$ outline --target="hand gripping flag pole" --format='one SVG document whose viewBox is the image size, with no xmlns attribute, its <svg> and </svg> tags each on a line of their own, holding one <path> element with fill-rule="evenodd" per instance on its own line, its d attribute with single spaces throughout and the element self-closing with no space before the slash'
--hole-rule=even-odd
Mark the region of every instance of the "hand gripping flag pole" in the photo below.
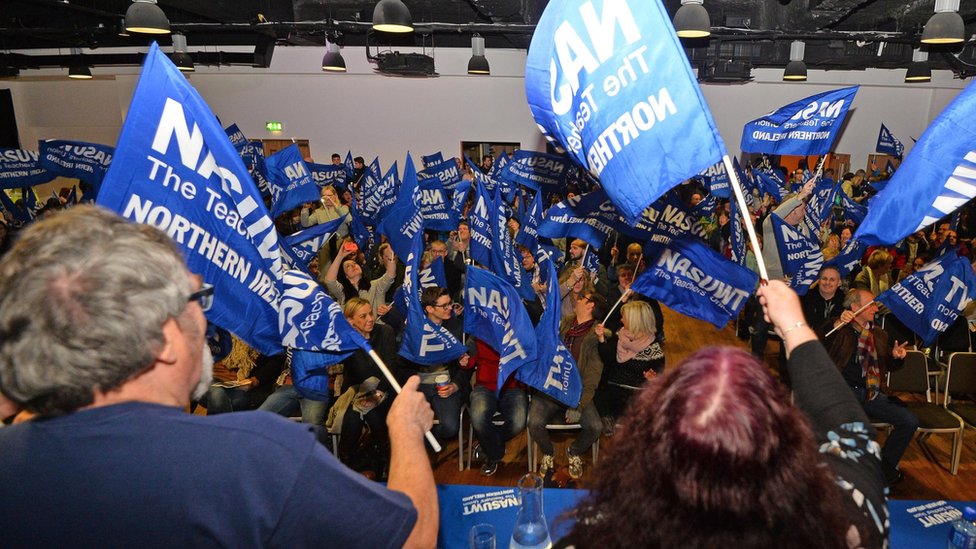
<svg viewBox="0 0 976 549">
<path fill-rule="evenodd" d="M 749 210 L 744 197 L 740 182 L 730 159 L 726 153 L 722 159 L 729 177 L 731 187 L 734 193 L 737 203 L 739 213 L 743 217 L 751 246 L 755 256 L 762 285 L 769 280 L 762 254 L 755 231 L 754 224 L 746 217 Z"/>
<path fill-rule="evenodd" d="M 632 290 L 629 288 L 623 292 L 621 296 L 616 302 L 610 309 L 606 316 L 600 324 L 605 324 L 609 319 L 612 314 L 616 309 L 619 304 L 628 296 L 632 293 Z"/>
<path fill-rule="evenodd" d="M 401 386 L 390 371 L 380 356 L 372 348 L 368 348 L 368 354 L 398 395 L 402 390 Z M 435 452 L 440 452 L 442 448 L 430 430 L 425 432 L 425 438 Z"/>
<path fill-rule="evenodd" d="M 876 301 L 872 300 L 858 309 L 853 314 L 852 320 L 859 314 L 866 309 Z M 843 322 L 839 325 L 835 327 L 823 337 L 827 338 L 842 327 L 847 325 L 850 321 L 846 322 Z"/>
</svg>

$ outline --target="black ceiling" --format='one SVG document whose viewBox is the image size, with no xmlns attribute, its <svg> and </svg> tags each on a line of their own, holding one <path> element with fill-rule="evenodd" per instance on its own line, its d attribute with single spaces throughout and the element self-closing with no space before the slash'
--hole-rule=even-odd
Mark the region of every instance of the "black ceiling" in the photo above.
<svg viewBox="0 0 976 549">
<path fill-rule="evenodd" d="M 376 44 L 397 46 L 470 47 L 470 35 L 476 32 L 485 37 L 489 48 L 528 48 L 534 26 L 549 0 L 405 0 L 418 31 L 405 37 L 369 31 L 375 0 L 157 0 L 171 22 L 173 30 L 184 32 L 196 63 L 268 66 L 275 47 L 294 45 L 323 45 L 327 33 L 344 45 Z M 788 62 L 789 42 L 798 38 L 807 41 L 805 61 L 813 69 L 850 69 L 907 67 L 926 21 L 932 15 L 935 0 L 703 0 L 714 30 L 711 39 L 685 43 L 690 59 L 700 67 L 733 60 L 755 67 L 782 67 Z M 146 45 L 147 37 L 118 37 L 118 28 L 130 0 L 0 0 L 0 69 L 9 74 L 23 69 L 68 65 L 64 55 L 37 55 L 25 50 L 13 55 L 10 51 L 69 47 L 96 48 L 86 59 L 93 65 L 133 65 L 139 63 L 138 55 L 113 53 L 110 47 Z M 976 41 L 969 39 L 965 46 L 930 51 L 930 60 L 935 68 L 949 68 L 963 78 L 976 74 Z M 976 2 L 965 0 L 960 10 L 970 38 L 976 32 Z M 222 46 L 253 46 L 253 53 L 221 52 Z M 675 14 L 681 0 L 664 0 L 668 13 Z M 161 45 L 169 45 L 169 37 L 162 37 Z"/>
</svg>

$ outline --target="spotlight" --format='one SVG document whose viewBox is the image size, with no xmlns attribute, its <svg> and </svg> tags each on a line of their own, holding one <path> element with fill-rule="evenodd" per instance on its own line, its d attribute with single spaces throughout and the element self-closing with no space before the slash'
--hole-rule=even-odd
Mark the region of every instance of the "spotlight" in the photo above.
<svg viewBox="0 0 976 549">
<path fill-rule="evenodd" d="M 377 31 L 397 33 L 413 32 L 412 18 L 409 10 L 405 4 L 400 0 L 381 0 L 375 5 L 372 22 L 372 28 Z"/>
<path fill-rule="evenodd" d="M 784 71 L 783 80 L 792 81 L 807 81 L 807 68 L 803 60 L 805 49 L 805 43 L 801 41 L 792 41 L 790 51 L 790 60 Z"/>
<path fill-rule="evenodd" d="M 187 52 L 187 44 L 185 35 L 175 33 L 172 35 L 174 51 L 170 58 L 180 71 L 187 72 L 193 72 L 195 69 L 192 57 Z"/>
<path fill-rule="evenodd" d="M 485 55 L 485 39 L 476 33 L 472 38 L 472 56 L 469 61 L 467 70 L 468 74 L 483 75 L 490 75 L 490 70 L 489 63 Z"/>
<path fill-rule="evenodd" d="M 346 65 L 344 60 L 340 53 L 338 45 L 333 42 L 327 42 L 327 50 L 322 60 L 322 70 L 332 72 L 346 72 Z"/>
<path fill-rule="evenodd" d="M 676 13 L 673 22 L 678 37 L 683 38 L 702 38 L 710 36 L 711 32 L 711 27 L 709 15 L 702 5 L 703 0 L 681 0 L 681 6 Z"/>
<path fill-rule="evenodd" d="M 920 42 L 924 44 L 954 44 L 963 42 L 965 38 L 965 28 L 963 19 L 958 12 L 960 0 L 935 0 L 935 14 L 926 22 Z"/>
<path fill-rule="evenodd" d="M 166 34 L 170 33 L 170 26 L 169 21 L 165 14 L 156 4 L 156 0 L 134 0 L 127 10 L 124 19 L 126 23 L 125 29 L 131 33 L 156 34 Z"/>
<path fill-rule="evenodd" d="M 905 79 L 905 83 L 930 82 L 932 73 L 931 68 L 927 62 L 928 56 L 927 52 L 924 52 L 919 49 L 913 49 L 913 59 L 907 70 Z"/>
</svg>

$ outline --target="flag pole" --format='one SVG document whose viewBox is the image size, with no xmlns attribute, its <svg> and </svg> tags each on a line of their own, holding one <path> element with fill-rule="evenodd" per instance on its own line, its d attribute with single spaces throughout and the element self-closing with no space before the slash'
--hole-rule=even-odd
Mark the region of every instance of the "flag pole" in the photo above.
<svg viewBox="0 0 976 549">
<path fill-rule="evenodd" d="M 401 392 L 402 388 L 379 355 L 371 347 L 366 352 L 383 374 L 386 379 L 394 389 L 397 394 Z M 442 448 L 430 430 L 425 432 L 425 438 L 435 452 L 440 452 Z"/>
<path fill-rule="evenodd" d="M 601 324 L 605 324 L 609 319 L 613 312 L 622 301 L 626 297 L 631 293 L 632 293 L 632 289 L 628 288 L 627 290 L 623 292 L 621 296 L 611 308 Z"/>
<path fill-rule="evenodd" d="M 750 220 L 749 212 L 740 183 L 733 165 L 727 153 L 722 160 L 730 179 L 731 187 L 735 196 L 740 214 L 744 220 L 751 246 L 754 252 L 760 277 L 762 281 L 768 281 L 768 276 L 763 259 L 762 254 L 755 231 L 754 225 Z"/>
<path fill-rule="evenodd" d="M 854 316 L 856 319 L 856 316 L 866 309 L 876 301 L 872 300 L 858 309 L 854 312 Z M 835 327 L 827 333 L 824 337 L 828 337 L 838 330 L 842 327 L 850 323 L 848 322 L 842 322 L 840 325 Z"/>
</svg>

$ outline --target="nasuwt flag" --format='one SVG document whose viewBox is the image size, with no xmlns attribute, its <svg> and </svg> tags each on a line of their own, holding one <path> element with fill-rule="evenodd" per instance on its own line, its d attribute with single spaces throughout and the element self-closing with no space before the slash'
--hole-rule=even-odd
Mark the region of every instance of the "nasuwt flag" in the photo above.
<svg viewBox="0 0 976 549">
<path fill-rule="evenodd" d="M 564 184 L 571 164 L 569 159 L 565 156 L 520 149 L 516 151 L 510 161 L 508 161 L 498 175 L 499 179 L 519 184 L 532 189 L 537 190 L 545 186 L 553 188 L 561 188 Z"/>
<path fill-rule="evenodd" d="M 570 197 L 554 205 L 547 210 L 537 228 L 537 233 L 542 236 L 550 238 L 564 238 L 569 237 L 582 239 L 591 245 L 598 248 L 602 247 L 611 234 L 615 232 L 614 228 L 598 215 L 602 205 L 610 202 L 608 197 L 603 191 L 594 191 L 590 193 Z"/>
<path fill-rule="evenodd" d="M 438 287 L 447 288 L 447 281 L 443 258 L 437 257 L 429 266 L 420 270 L 418 276 L 418 283 L 417 290 L 419 295 L 422 290 L 429 287 Z M 408 309 L 408 304 L 406 293 L 401 285 L 394 293 L 393 300 L 393 304 L 401 313 L 405 315 Z"/>
<path fill-rule="evenodd" d="M 430 155 L 425 155 L 421 157 L 424 168 L 425 169 L 440 163 L 444 161 L 442 152 L 437 152 Z"/>
<path fill-rule="evenodd" d="M 515 243 L 533 250 L 539 236 L 538 231 L 538 227 L 542 218 L 542 192 L 537 192 L 530 205 L 524 212 L 519 221 L 519 230 L 515 238 Z"/>
<path fill-rule="evenodd" d="M 976 116 L 976 87 L 971 82 L 929 126 L 900 165 L 883 192 L 874 199 L 862 225 L 858 229 L 856 235 L 869 245 L 894 243 L 950 214 L 976 196 L 976 127 L 972 124 Z"/>
<path fill-rule="evenodd" d="M 582 392 L 582 381 L 576 362 L 559 336 L 560 313 L 561 309 L 558 285 L 554 282 L 557 278 L 554 261 L 540 246 L 536 251 L 537 268 L 546 270 L 547 275 L 542 278 L 551 282 L 547 286 L 545 310 L 535 328 L 537 360 L 529 364 L 523 365 L 516 373 L 517 379 L 569 407 L 574 408 L 579 405 Z"/>
<path fill-rule="evenodd" d="M 254 180 L 263 196 L 271 196 L 271 189 L 266 176 L 265 157 L 263 141 L 255 140 L 250 140 L 240 146 L 235 146 L 245 166 Z"/>
<path fill-rule="evenodd" d="M 500 354 L 497 389 L 499 392 L 511 375 L 524 365 L 532 363 L 537 359 L 536 338 L 531 320 L 515 288 L 507 281 L 484 269 L 472 266 L 467 266 L 464 293 L 465 306 L 464 321 L 464 333 L 474 334 Z"/>
<path fill-rule="evenodd" d="M 396 201 L 399 188 L 397 162 L 394 162 L 382 179 L 374 185 L 363 185 L 360 190 L 362 221 L 368 225 L 375 226 L 381 222 L 385 214 Z"/>
<path fill-rule="evenodd" d="M 339 165 L 328 164 L 306 163 L 308 167 L 313 179 L 318 187 L 328 186 L 329 185 L 341 188 L 345 188 L 345 170 L 343 166 Z"/>
<path fill-rule="evenodd" d="M 450 206 L 451 215 L 454 220 L 459 222 L 462 218 L 467 199 L 471 189 L 472 184 L 471 180 L 466 179 L 462 179 L 455 189 L 451 197 Z"/>
<path fill-rule="evenodd" d="M 840 275 L 842 279 L 847 277 L 853 270 L 861 265 L 861 260 L 867 248 L 860 240 L 852 237 L 837 256 L 825 262 L 823 266 L 831 266 L 836 268 L 840 271 Z"/>
<path fill-rule="evenodd" d="M 492 223 L 493 221 L 494 258 L 497 263 L 491 267 L 491 270 L 512 284 L 521 297 L 527 301 L 534 301 L 538 298 L 531 284 L 531 278 L 525 274 L 520 253 L 516 251 L 514 243 L 508 229 L 508 218 L 502 208 L 497 207 L 493 210 Z M 501 198 L 496 196 L 495 200 L 500 203 Z"/>
<path fill-rule="evenodd" d="M 823 254 L 818 242 L 814 239 L 808 237 L 801 231 L 787 223 L 774 213 L 770 213 L 770 218 L 772 222 L 776 243 L 783 272 L 790 277 L 790 287 L 794 289 L 798 295 L 804 295 L 812 283 L 816 280 L 823 263 Z"/>
<path fill-rule="evenodd" d="M 294 143 L 265 159 L 266 171 L 271 188 L 272 200 L 271 217 L 275 218 L 284 213 L 305 203 L 319 200 L 319 191 L 297 146 Z"/>
<path fill-rule="evenodd" d="M 837 194 L 841 199 L 845 218 L 852 221 L 856 224 L 861 224 L 865 219 L 870 209 L 865 206 L 856 202 L 852 199 L 844 191 Z"/>
<path fill-rule="evenodd" d="M 743 131 L 740 147 L 742 151 L 771 154 L 809 156 L 829 153 L 833 142 L 839 132 L 859 86 L 854 86 L 817 94 L 786 105 L 775 111 L 746 124 Z"/>
<path fill-rule="evenodd" d="M 403 290 L 407 297 L 407 323 L 403 333 L 402 343 L 399 350 L 399 355 L 415 363 L 427 365 L 441 364 L 458 358 L 465 354 L 466 348 L 443 325 L 432 322 L 422 309 L 418 294 L 420 257 L 423 249 L 422 234 L 418 232 L 409 238 L 408 251 L 404 256 L 406 267 L 403 285 Z M 409 173 L 412 169 L 412 160 L 408 160 L 406 169 Z"/>
<path fill-rule="evenodd" d="M 470 244 L 469 252 L 472 260 L 482 265 L 490 267 L 495 263 L 493 256 L 496 244 L 493 237 L 492 218 L 492 211 L 497 207 L 492 195 L 484 185 L 476 183 L 475 199 L 469 214 Z"/>
<path fill-rule="evenodd" d="M 40 165 L 39 152 L 22 149 L 0 149 L 0 189 L 11 189 L 26 186 L 32 186 L 48 182 L 55 178 L 56 174 L 51 173 Z"/>
<path fill-rule="evenodd" d="M 767 171 L 753 168 L 752 173 L 761 191 L 772 196 L 776 201 L 781 202 L 787 193 L 782 178 L 776 171 Z"/>
<path fill-rule="evenodd" d="M 661 244 L 665 244 L 676 238 L 680 238 L 689 235 L 699 238 L 703 240 L 707 239 L 707 228 L 698 217 L 687 211 L 679 199 L 676 193 L 670 192 L 663 197 L 646 213 L 646 217 L 653 221 L 653 230 L 645 240 Z"/>
<path fill-rule="evenodd" d="M 904 150 L 904 146 L 883 123 L 881 126 L 876 147 L 876 152 L 891 155 L 900 158 L 903 156 Z"/>
<path fill-rule="evenodd" d="M 729 198 L 731 194 L 730 185 L 730 179 L 724 161 L 720 161 L 702 171 L 698 175 L 704 177 L 706 181 L 710 195 L 721 198 Z"/>
<path fill-rule="evenodd" d="M 728 223 L 731 224 L 730 229 L 729 250 L 732 261 L 741 266 L 745 266 L 746 262 L 746 238 L 744 233 L 743 224 L 744 219 L 748 222 L 752 222 L 752 217 L 750 213 L 746 212 L 743 218 L 739 213 L 739 208 L 738 201 L 733 199 L 729 201 L 730 210 Z"/>
<path fill-rule="evenodd" d="M 648 268 L 632 283 L 632 289 L 636 292 L 658 300 L 677 311 L 713 324 L 720 329 L 732 318 L 736 317 L 755 287 L 759 276 L 750 270 L 730 262 L 705 244 L 693 238 L 684 237 L 674 239 L 668 245 L 654 244 L 648 251 L 648 257 L 655 258 L 648 262 Z"/>
<path fill-rule="evenodd" d="M 326 244 L 336 233 L 338 229 L 345 221 L 345 216 L 327 222 L 318 224 L 288 236 L 284 240 L 292 249 L 295 256 L 306 264 L 312 260 L 317 254 L 320 248 Z"/>
<path fill-rule="evenodd" d="M 462 179 L 462 174 L 455 159 L 451 158 L 431 166 L 426 166 L 422 172 L 418 172 L 418 179 L 422 186 L 428 180 L 432 179 L 438 181 L 448 194 L 453 193 L 455 189 Z"/>
<path fill-rule="evenodd" d="M 248 141 L 248 140 L 243 132 L 236 123 L 233 123 L 224 129 L 224 130 L 229 139 L 236 149 L 240 150 Z"/>
<path fill-rule="evenodd" d="M 418 185 L 416 173 L 411 156 L 408 152 L 405 167 L 404 177 L 396 200 L 378 226 L 377 232 L 386 236 L 396 256 L 402 259 L 410 252 L 414 237 L 423 231 L 423 219 L 419 207 Z"/>
<path fill-rule="evenodd" d="M 452 205 L 447 192 L 438 178 L 428 178 L 418 182 L 418 201 L 421 213 L 424 218 L 426 228 L 438 231 L 450 231 L 456 229 L 458 225 L 458 219 L 453 216 Z"/>
<path fill-rule="evenodd" d="M 98 196 L 98 203 L 137 222 L 153 225 L 170 235 L 185 255 L 189 269 L 215 287 L 214 305 L 206 315 L 211 322 L 233 332 L 262 354 L 274 355 L 284 347 L 339 351 L 343 347 L 334 327 L 320 321 L 326 296 L 316 282 L 296 270 L 286 281 L 279 238 L 260 194 L 237 153 L 205 102 L 156 44 L 151 45 L 113 159 Z"/>
<path fill-rule="evenodd" d="M 959 315 L 976 294 L 976 276 L 968 260 L 955 254 L 945 254 L 942 258 L 932 261 L 876 297 L 876 301 L 883 304 L 910 329 L 921 337 L 926 347 L 931 345 L 939 335 L 955 322 Z"/>
<path fill-rule="evenodd" d="M 669 16 L 660 0 L 619 0 L 596 3 L 591 0 L 562 0 L 548 4 L 536 27 L 527 58 L 525 76 L 528 105 L 544 136 L 565 148 L 571 156 L 598 179 L 625 219 L 632 221 L 669 188 L 723 159 L 726 151 Z"/>
<path fill-rule="evenodd" d="M 96 187 L 100 185 L 108 168 L 111 164 L 114 148 L 110 146 L 86 142 L 63 140 L 40 140 L 39 145 L 39 161 L 41 166 L 56 175 L 85 181 Z"/>
<path fill-rule="evenodd" d="M 0 189 L 0 204 L 1 208 L 11 214 L 16 221 L 22 224 L 25 223 L 29 223 L 33 218 L 32 213 L 25 208 L 20 207 L 13 203 L 13 202 L 4 190 Z"/>
</svg>

